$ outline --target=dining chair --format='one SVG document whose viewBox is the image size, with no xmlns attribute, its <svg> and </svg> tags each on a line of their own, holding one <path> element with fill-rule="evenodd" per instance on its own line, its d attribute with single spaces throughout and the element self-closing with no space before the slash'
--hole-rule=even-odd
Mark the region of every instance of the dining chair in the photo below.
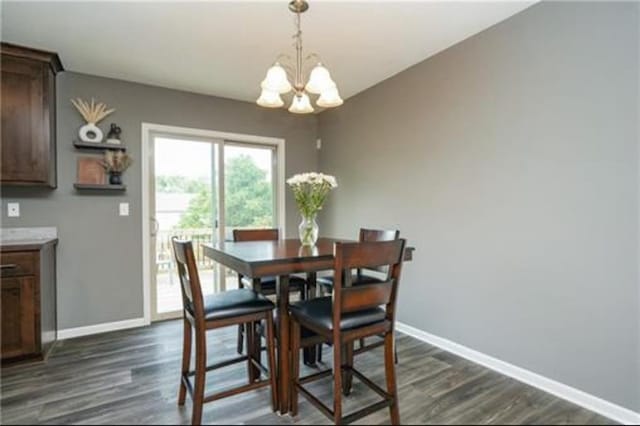
<svg viewBox="0 0 640 426">
<path fill-rule="evenodd" d="M 233 242 L 259 241 L 279 241 L 279 229 L 235 229 L 233 232 Z M 267 277 L 251 279 L 238 273 L 238 287 L 241 288 L 249 287 L 266 296 L 271 296 L 276 294 L 276 289 L 277 277 Z M 303 278 L 296 276 L 291 276 L 289 285 L 290 293 L 294 293 L 299 292 L 299 296 L 301 300 L 305 300 L 307 295 L 307 283 Z M 244 325 L 238 326 L 237 349 L 238 354 L 243 354 L 244 330 Z"/>
<path fill-rule="evenodd" d="M 198 271 L 191 241 L 183 241 L 173 236 L 172 242 L 178 273 L 180 280 L 183 305 L 183 342 L 182 365 L 178 404 L 183 407 L 188 392 L 193 400 L 192 425 L 201 424 L 203 404 L 267 386 L 271 387 L 271 401 L 272 411 L 277 409 L 275 349 L 273 315 L 275 305 L 263 295 L 249 289 L 231 290 L 203 297 Z M 250 350 L 247 355 L 238 357 L 207 366 L 207 331 L 246 323 L 248 330 L 255 330 L 253 325 L 262 321 L 266 323 L 268 370 L 250 355 Z M 206 376 L 207 372 L 245 361 L 247 362 L 248 372 L 248 384 L 209 395 L 204 395 Z M 193 334 L 195 337 L 195 371 L 190 371 Z M 253 345 L 254 336 L 247 332 L 247 346 Z M 260 374 L 255 373 L 256 369 L 268 375 L 268 379 L 260 380 Z M 194 383 L 189 379 L 194 376 Z"/>
<path fill-rule="evenodd" d="M 400 239 L 391 241 L 351 243 L 334 243 L 334 295 L 290 304 L 291 323 L 291 414 L 296 417 L 298 410 L 298 394 L 300 393 L 310 402 L 337 425 L 351 423 L 380 409 L 389 407 L 392 424 L 400 424 L 394 357 L 394 333 L 396 302 L 404 252 L 405 240 Z M 353 367 L 354 343 L 357 339 L 378 335 L 384 335 L 384 358 L 386 381 L 386 390 L 381 388 Z M 333 345 L 333 369 L 301 378 L 299 376 L 300 348 L 308 344 L 300 334 L 301 327 L 307 328 Z M 350 395 L 353 375 L 380 396 L 383 400 L 344 416 L 342 406 L 342 394 Z M 334 383 L 333 409 L 329 408 L 308 390 L 303 385 L 332 374 Z M 376 269 L 381 267 L 388 269 L 386 279 L 381 282 L 352 286 L 352 269 Z"/>
<path fill-rule="evenodd" d="M 399 239 L 400 234 L 399 230 L 382 230 L 361 228 L 359 232 L 359 242 L 391 241 Z M 359 285 L 383 282 L 386 271 L 384 267 L 380 268 L 358 268 L 356 275 L 353 280 L 352 285 L 356 286 Z M 334 280 L 332 275 L 317 278 L 317 282 L 321 289 L 323 294 L 331 295 L 333 291 Z M 364 338 L 359 340 L 359 348 L 356 352 L 356 354 L 362 353 L 376 348 L 382 346 L 383 342 L 379 341 L 372 344 L 367 345 Z M 320 348 L 317 354 L 318 361 L 322 362 L 322 350 Z M 397 353 L 395 359 L 397 364 Z"/>
<path fill-rule="evenodd" d="M 399 230 L 381 230 L 361 228 L 359 234 L 359 242 L 389 241 L 398 239 L 400 234 Z M 384 281 L 380 278 L 380 274 L 386 272 L 383 268 L 358 268 L 356 276 L 351 284 L 353 285 L 367 284 Z M 322 276 L 317 278 L 317 282 L 322 288 L 324 294 L 332 294 L 334 283 L 334 278 L 333 274 L 328 276 Z"/>
</svg>

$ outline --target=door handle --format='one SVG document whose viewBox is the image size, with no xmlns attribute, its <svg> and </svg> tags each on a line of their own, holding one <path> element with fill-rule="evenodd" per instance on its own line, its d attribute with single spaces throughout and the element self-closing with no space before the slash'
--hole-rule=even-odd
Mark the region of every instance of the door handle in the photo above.
<svg viewBox="0 0 640 426">
<path fill-rule="evenodd" d="M 16 264 L 7 264 L 3 265 L 0 265 L 0 269 L 16 269 L 18 265 Z"/>
<path fill-rule="evenodd" d="M 154 216 L 150 218 L 152 225 L 151 237 L 156 237 L 159 231 L 159 223 Z"/>
</svg>

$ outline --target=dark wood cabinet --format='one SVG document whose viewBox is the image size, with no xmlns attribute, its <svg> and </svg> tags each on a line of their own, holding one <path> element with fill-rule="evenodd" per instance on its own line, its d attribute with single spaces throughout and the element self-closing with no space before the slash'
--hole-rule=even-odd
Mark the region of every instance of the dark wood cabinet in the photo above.
<svg viewBox="0 0 640 426">
<path fill-rule="evenodd" d="M 2 304 L 2 344 L 1 349 L 3 358 L 17 358 L 37 352 L 34 297 L 34 277 L 19 277 L 17 278 L 5 278 L 1 280 L 2 288 L 1 292 Z"/>
<path fill-rule="evenodd" d="M 1 344 L 1 358 L 3 364 L 26 359 L 45 359 L 57 336 L 55 260 L 55 239 L 42 244 L 31 244 L 27 246 L 11 245 L 2 247 L 0 252 L 1 322 L 2 339 Z"/>
<path fill-rule="evenodd" d="M 56 116 L 55 112 L 56 92 L 55 75 L 63 69 L 57 54 L 13 45 L 1 42 L 0 46 L 1 62 L 1 78 L 0 95 L 2 99 L 1 106 L 1 128 L 0 145 L 1 155 L 0 184 L 11 185 L 47 186 L 55 188 L 57 183 L 56 162 Z"/>
</svg>

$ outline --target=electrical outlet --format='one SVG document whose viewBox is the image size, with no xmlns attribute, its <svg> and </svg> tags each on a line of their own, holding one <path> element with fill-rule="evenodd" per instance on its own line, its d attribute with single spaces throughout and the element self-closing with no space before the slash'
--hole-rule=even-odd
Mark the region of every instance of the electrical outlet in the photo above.
<svg viewBox="0 0 640 426">
<path fill-rule="evenodd" d="M 8 217 L 19 217 L 20 215 L 20 207 L 19 203 L 8 203 L 7 206 L 7 211 Z"/>
<path fill-rule="evenodd" d="M 119 212 L 120 216 L 129 216 L 129 203 L 120 203 L 119 208 Z"/>
<path fill-rule="evenodd" d="M 321 150 L 322 146 L 322 141 L 319 137 L 316 141 L 316 144 L 317 150 Z"/>
</svg>

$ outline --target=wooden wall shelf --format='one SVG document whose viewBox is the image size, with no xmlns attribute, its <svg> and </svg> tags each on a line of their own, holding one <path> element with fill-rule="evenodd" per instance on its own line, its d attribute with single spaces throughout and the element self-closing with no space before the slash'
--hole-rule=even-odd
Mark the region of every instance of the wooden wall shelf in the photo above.
<svg viewBox="0 0 640 426">
<path fill-rule="evenodd" d="M 87 184 L 75 183 L 73 187 L 77 190 L 88 190 L 111 191 L 126 191 L 126 185 L 122 184 L 121 185 L 101 184 Z"/>
<path fill-rule="evenodd" d="M 111 144 L 105 143 L 89 143 L 78 141 L 74 141 L 73 144 L 77 149 L 85 149 L 105 151 L 107 150 L 118 151 L 125 151 L 127 150 L 126 146 L 122 145 Z"/>
</svg>

